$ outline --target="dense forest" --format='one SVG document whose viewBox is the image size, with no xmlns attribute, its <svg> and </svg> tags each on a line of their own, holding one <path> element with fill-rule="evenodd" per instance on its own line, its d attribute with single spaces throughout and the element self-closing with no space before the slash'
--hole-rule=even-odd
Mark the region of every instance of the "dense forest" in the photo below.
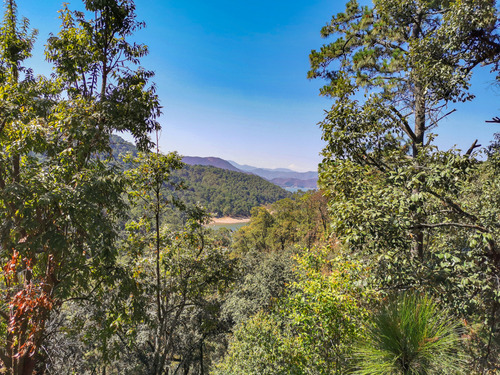
<svg viewBox="0 0 500 375">
<path fill-rule="evenodd" d="M 320 190 L 283 196 L 274 189 L 268 202 L 256 197 L 261 183 L 212 168 L 185 167 L 177 153 L 162 154 L 151 138 L 159 129 L 160 104 L 152 80 L 154 74 L 139 65 L 148 47 L 130 39 L 143 24 L 136 19 L 132 0 L 85 0 L 80 11 L 63 4 L 60 30 L 46 41 L 46 60 L 54 66 L 51 77 L 36 76 L 27 64 L 36 39 L 27 20 L 18 20 L 15 1 L 8 0 L 0 32 L 0 228 L 0 373 L 15 375 L 46 374 L 256 375 L 269 374 L 319 375 L 342 374 L 492 374 L 500 373 L 500 179 L 500 136 L 483 150 L 473 139 L 469 150 L 438 150 L 432 132 L 449 113 L 448 104 L 474 100 L 468 83 L 477 69 L 489 69 L 498 83 L 500 62 L 499 12 L 494 1 L 374 0 L 373 6 L 360 6 L 356 0 L 349 0 L 343 13 L 336 14 L 321 32 L 327 43 L 311 53 L 309 77 L 327 80 L 320 92 L 333 103 L 321 125 L 325 144 L 320 171 Z M 246 209 L 252 203 L 250 224 L 235 232 L 206 228 L 211 209 L 217 215 Z M 127 146 L 116 147 L 114 134 L 124 132 L 133 136 L 138 150 L 118 161 L 112 155 L 127 150 Z M 190 198 L 183 177 L 201 190 Z M 251 200 L 240 201 L 228 186 L 232 185 Z M 212 196 L 215 185 L 227 186 L 218 197 Z"/>
<path fill-rule="evenodd" d="M 173 179 L 184 181 L 186 188 L 178 192 L 178 197 L 184 202 L 193 204 L 199 203 L 210 213 L 217 216 L 249 217 L 252 208 L 258 206 L 265 205 L 290 196 L 292 194 L 278 186 L 271 183 L 258 176 L 208 166 L 194 165 L 186 166 L 172 174 Z"/>
</svg>

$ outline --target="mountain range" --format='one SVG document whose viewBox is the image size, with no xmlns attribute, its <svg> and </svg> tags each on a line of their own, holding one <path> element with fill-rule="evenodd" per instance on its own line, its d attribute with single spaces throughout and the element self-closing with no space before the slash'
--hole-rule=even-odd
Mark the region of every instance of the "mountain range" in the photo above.
<svg viewBox="0 0 500 375">
<path fill-rule="evenodd" d="M 270 204 L 278 200 L 292 196 L 291 192 L 284 189 L 257 175 L 242 171 L 220 158 L 208 158 L 187 157 L 183 160 L 187 164 L 179 170 L 171 171 L 168 180 L 176 185 L 183 185 L 184 189 L 176 190 L 173 194 L 176 200 L 188 206 L 200 205 L 215 216 L 250 217 L 252 207 Z M 127 154 L 137 155 L 137 150 L 135 146 L 116 135 L 112 135 L 110 140 L 112 155 L 118 166 L 124 169 L 132 168 L 134 164 L 124 160 L 123 156 Z M 165 217 L 170 224 L 182 222 L 183 214 L 171 209 Z M 168 184 L 164 188 L 169 189 Z"/>
<path fill-rule="evenodd" d="M 239 164 L 233 161 L 223 159 L 216 157 L 183 156 L 183 162 L 189 165 L 196 165 L 211 166 L 223 169 L 256 175 L 283 188 L 291 190 L 301 189 L 303 190 L 316 189 L 317 187 L 318 173 L 313 171 L 307 172 L 297 172 L 289 169 L 283 168 L 272 169 L 262 168 L 246 165 Z"/>
<path fill-rule="evenodd" d="M 183 162 L 189 165 L 209 166 L 231 171 L 254 175 L 258 176 L 278 186 L 290 191 L 317 189 L 318 173 L 314 171 L 304 172 L 298 172 L 285 168 L 269 169 L 240 164 L 236 162 L 216 157 L 183 156 Z M 116 158 L 121 153 L 131 152 L 134 155 L 138 152 L 134 145 L 124 140 L 118 136 L 114 135 L 111 138 L 112 148 Z"/>
</svg>

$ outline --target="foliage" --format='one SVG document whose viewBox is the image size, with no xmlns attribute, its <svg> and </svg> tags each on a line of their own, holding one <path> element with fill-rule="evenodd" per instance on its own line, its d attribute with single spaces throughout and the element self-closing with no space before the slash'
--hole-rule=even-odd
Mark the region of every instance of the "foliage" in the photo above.
<svg viewBox="0 0 500 375">
<path fill-rule="evenodd" d="M 281 308 L 285 317 L 289 322 L 296 348 L 294 354 L 298 366 L 304 374 L 341 374 L 347 371 L 353 347 L 353 343 L 363 335 L 364 322 L 367 316 L 366 305 L 372 297 L 371 292 L 363 283 L 364 271 L 356 264 L 344 259 L 340 256 L 332 259 L 330 250 L 326 249 L 306 251 L 297 257 L 299 280 L 291 285 L 289 295 Z"/>
<path fill-rule="evenodd" d="M 169 207 L 172 200 L 170 175 L 174 169 L 180 167 L 180 158 L 175 154 L 163 155 L 149 152 L 127 162 L 134 167 L 126 171 L 131 202 L 141 206 L 143 214 L 136 220 L 128 220 L 121 235 L 119 264 L 124 272 L 119 283 L 97 295 L 92 299 L 79 304 L 67 304 L 54 325 L 61 325 L 65 329 L 56 331 L 49 343 L 48 350 L 51 357 L 50 370 L 56 373 L 67 373 L 73 371 L 83 374 L 102 372 L 114 374 L 160 374 L 170 371 L 187 374 L 204 372 L 225 348 L 225 334 L 229 326 L 221 311 L 224 296 L 234 281 L 234 261 L 228 257 L 230 240 L 221 232 L 213 232 L 203 227 L 206 217 L 202 210 L 188 209 L 190 219 L 185 227 L 174 231 L 163 222 L 160 212 Z"/>
<path fill-rule="evenodd" d="M 305 246 L 309 248 L 323 241 L 328 237 L 329 229 L 329 220 L 326 199 L 321 192 L 310 191 L 306 193 L 295 194 L 293 198 L 287 198 L 277 201 L 269 206 L 269 208 L 259 207 L 252 208 L 250 223 L 242 228 L 234 235 L 234 249 L 236 253 L 243 253 L 284 250 L 294 246 Z"/>
<path fill-rule="evenodd" d="M 281 251 L 268 253 L 256 252 L 252 252 L 245 254 L 241 254 L 236 260 L 237 269 L 236 278 L 236 283 L 230 292 L 226 295 L 222 312 L 228 321 L 238 324 L 242 323 L 260 311 L 270 312 L 278 299 L 280 299 L 287 291 L 290 284 L 298 278 L 294 269 L 296 263 L 293 259 L 293 253 L 290 251 Z"/>
<path fill-rule="evenodd" d="M 228 353 L 217 369 L 215 374 L 325 374 L 344 373 L 348 368 L 348 361 L 354 342 L 361 337 L 367 312 L 362 303 L 370 298 L 362 283 L 363 272 L 357 265 L 340 258 L 330 259 L 330 251 L 313 249 L 305 251 L 296 257 L 296 281 L 289 285 L 282 296 L 275 301 L 270 310 L 263 310 L 239 326 L 232 338 Z"/>
<path fill-rule="evenodd" d="M 86 21 L 84 12 L 71 12 L 67 7 L 61 12 L 62 29 L 58 36 L 52 36 L 47 45 L 47 57 L 57 68 L 51 81 L 42 77 L 34 78 L 32 71 L 22 64 L 29 55 L 34 42 L 26 19 L 18 26 L 14 1 L 7 2 L 0 40 L 2 48 L 0 90 L 2 113 L 0 121 L 0 257 L 5 271 L 1 278 L 0 325 L 0 366 L 11 372 L 27 374 L 41 370 L 46 359 L 40 347 L 47 338 L 47 324 L 69 299 L 92 298 L 97 290 L 112 285 L 122 274 L 116 262 L 117 219 L 123 216 L 126 206 L 122 194 L 125 190 L 125 180 L 115 167 L 95 156 L 109 151 L 109 135 L 114 131 L 131 131 L 143 149 L 149 145 L 148 132 L 158 127 L 155 119 L 159 112 L 159 104 L 152 87 L 147 85 L 150 74 L 133 68 L 146 51 L 139 44 L 133 46 L 126 41 L 136 27 L 133 3 L 126 1 L 88 1 L 84 3 L 94 18 Z"/>
<path fill-rule="evenodd" d="M 227 374 L 236 375 L 270 375 L 299 374 L 290 363 L 290 359 L 281 327 L 282 323 L 276 316 L 263 313 L 257 313 L 236 330 L 232 338 L 230 348 L 222 363 L 218 365 L 212 374 L 217 375 L 223 375 Z"/>
<path fill-rule="evenodd" d="M 140 209 L 140 215 L 127 221 L 121 243 L 122 249 L 120 262 L 134 281 L 128 288 L 131 294 L 129 298 L 122 298 L 120 303 L 126 307 L 113 306 L 109 298 L 102 299 L 109 310 L 106 314 L 110 320 L 103 326 L 113 328 L 106 347 L 107 354 L 106 361 L 115 373 L 134 373 L 161 374 L 171 370 L 187 374 L 191 371 L 203 371 L 210 363 L 212 352 L 216 352 L 225 329 L 225 322 L 220 316 L 221 297 L 232 282 L 232 261 L 227 257 L 226 240 L 212 235 L 202 226 L 207 220 L 206 212 L 196 207 L 187 207 L 176 199 L 175 194 L 179 186 L 172 178 L 173 171 L 182 167 L 180 157 L 174 153 L 163 155 L 156 153 L 139 153 L 136 159 L 130 156 L 124 160 L 129 168 L 124 172 L 129 181 L 129 201 Z M 175 231 L 168 227 L 163 220 L 165 210 L 170 211 L 173 205 L 185 211 L 189 219 L 185 227 Z M 84 341 L 81 351 L 90 355 L 102 353 L 101 348 L 93 349 L 92 341 Z M 92 367 L 83 366 L 83 371 L 90 372 Z M 140 303 L 141 308 L 133 307 Z"/>
<path fill-rule="evenodd" d="M 425 295 L 421 296 L 410 293 L 400 295 L 397 299 L 389 301 L 373 319 L 373 323 L 367 334 L 367 341 L 363 343 L 357 355 L 360 369 L 355 374 L 441 374 L 462 373 L 463 357 L 460 353 L 460 324 L 445 311 L 439 307 L 437 302 Z"/>
<path fill-rule="evenodd" d="M 140 283 L 145 300 L 147 313 L 145 320 L 120 327 L 120 334 L 128 336 L 131 343 L 124 349 L 128 354 L 123 358 L 137 363 L 141 373 L 156 374 L 164 373 L 168 369 L 180 371 L 186 375 L 191 371 L 204 371 L 205 367 L 210 365 L 210 350 L 213 342 L 221 341 L 226 330 L 224 321 L 220 315 L 222 297 L 232 283 L 233 266 L 225 248 L 221 247 L 209 237 L 201 225 L 194 223 L 183 231 L 166 233 L 161 234 L 160 269 L 159 284 L 156 277 L 156 262 L 151 250 L 137 242 L 137 234 L 133 226 L 129 228 L 130 234 L 135 238 L 130 244 L 130 251 L 135 252 L 137 246 L 143 252 L 135 261 L 132 271 L 136 280 Z"/>
<path fill-rule="evenodd" d="M 118 0 L 108 1 L 86 0 L 85 10 L 93 14 L 93 18 L 87 19 L 85 12 L 69 10 L 66 4 L 60 12 L 61 30 L 56 36 L 52 35 L 48 41 L 46 51 L 47 60 L 53 63 L 57 75 L 70 99 L 97 99 L 92 116 L 100 124 L 105 121 L 106 126 L 97 127 L 97 132 L 109 127 L 115 131 L 128 131 L 133 135 L 142 151 L 151 146 L 147 133 L 159 128 L 156 118 L 160 113 L 160 108 L 154 85 L 148 86 L 148 80 L 155 74 L 142 68 L 133 69 L 148 52 L 147 46 L 126 40 L 145 24 L 136 20 L 134 3 L 130 0 Z M 112 133 L 108 130 L 107 136 Z M 92 141 L 88 146 L 93 146 Z"/>
<path fill-rule="evenodd" d="M 498 13 L 494 2 L 477 0 L 454 1 L 398 0 L 374 0 L 373 7 L 361 6 L 354 0 L 347 3 L 345 12 L 337 14 L 322 30 L 323 37 L 334 37 L 333 41 L 310 54 L 311 66 L 309 77 L 320 77 L 328 80 L 321 93 L 335 100 L 321 125 L 326 146 L 323 151 L 324 160 L 320 166 L 320 185 L 329 197 L 333 232 L 363 261 L 372 267 L 372 275 L 390 289 L 418 289 L 442 296 L 458 315 L 482 323 L 490 343 L 477 352 L 480 371 L 496 368 L 495 344 L 497 335 L 499 286 L 495 278 L 500 268 L 497 193 L 496 183 L 488 178 L 490 168 L 495 168 L 493 159 L 483 163 L 473 151 L 479 146 L 475 141 L 465 153 L 458 150 L 441 151 L 434 144 L 435 135 L 430 132 L 450 113 L 447 107 L 455 102 L 473 100 L 469 85 L 473 70 L 480 65 L 489 65 L 497 72 L 500 49 L 498 29 Z"/>
</svg>

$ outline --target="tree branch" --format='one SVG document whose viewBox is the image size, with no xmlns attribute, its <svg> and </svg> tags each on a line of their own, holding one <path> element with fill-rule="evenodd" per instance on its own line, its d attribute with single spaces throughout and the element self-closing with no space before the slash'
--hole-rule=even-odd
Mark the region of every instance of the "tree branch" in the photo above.
<svg viewBox="0 0 500 375">
<path fill-rule="evenodd" d="M 7 122 L 7 118 L 5 118 L 2 122 L 0 126 L 0 132 L 2 132 Z"/>
<path fill-rule="evenodd" d="M 481 147 L 481 145 L 476 143 L 479 141 L 476 139 L 468 150 L 465 155 L 470 156 L 474 149 L 476 148 Z"/>
<path fill-rule="evenodd" d="M 396 114 L 398 116 L 400 121 L 399 121 L 393 117 L 389 114 L 393 119 L 394 120 L 399 122 L 402 126 L 401 126 L 405 133 L 410 137 L 413 142 L 416 142 L 417 138 L 415 134 L 405 118 L 394 106 L 390 106 L 390 110 Z"/>
<path fill-rule="evenodd" d="M 443 115 L 439 118 L 433 121 L 432 120 L 432 124 L 426 127 L 426 130 L 428 130 L 433 127 L 438 125 L 438 122 L 445 118 L 451 114 L 457 111 L 454 109 L 450 111 Z"/>
<path fill-rule="evenodd" d="M 472 224 L 458 223 L 449 222 L 447 223 L 423 224 L 418 224 L 411 227 L 409 228 L 412 229 L 423 229 L 428 228 L 447 227 L 457 227 L 473 229 L 477 230 L 484 233 L 489 233 L 488 229 L 481 226 Z"/>
<path fill-rule="evenodd" d="M 457 204 L 449 199 L 445 197 L 440 196 L 439 194 L 431 190 L 427 191 L 435 197 L 439 199 L 444 203 L 453 209 L 458 213 L 468 218 L 474 222 L 476 223 L 478 222 L 478 218 L 476 216 L 466 212 Z"/>
<path fill-rule="evenodd" d="M 500 117 L 493 117 L 493 119 L 491 120 L 487 120 L 484 122 L 489 123 L 500 123 Z"/>
</svg>

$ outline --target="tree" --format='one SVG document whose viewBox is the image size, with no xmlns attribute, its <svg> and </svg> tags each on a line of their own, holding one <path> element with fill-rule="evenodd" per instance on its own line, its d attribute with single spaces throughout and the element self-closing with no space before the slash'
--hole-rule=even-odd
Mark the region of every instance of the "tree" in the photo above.
<svg viewBox="0 0 500 375">
<path fill-rule="evenodd" d="M 309 249 L 325 240 L 327 236 L 329 219 L 328 219 L 326 199 L 321 192 L 295 194 L 294 199 L 288 198 L 279 200 L 271 204 L 269 209 L 262 207 L 256 207 L 251 210 L 252 215 L 249 224 L 243 227 L 235 233 L 233 249 L 237 253 L 247 253 L 254 251 L 261 253 L 265 251 L 284 251 L 289 248 L 305 246 Z"/>
<path fill-rule="evenodd" d="M 237 233 L 235 240 L 235 249 L 240 252 L 256 251 L 261 252 L 269 249 L 269 244 L 270 240 L 268 236 L 274 222 L 274 219 L 270 212 L 264 207 L 254 207 L 251 211 L 252 219 L 250 224 L 241 228 Z"/>
<path fill-rule="evenodd" d="M 299 374 L 290 363 L 290 353 L 284 340 L 283 333 L 280 329 L 282 322 L 277 316 L 261 313 L 257 313 L 236 329 L 232 338 L 230 348 L 224 359 L 214 370 L 213 374 L 218 375 L 230 374 L 235 375 L 270 375 Z"/>
<path fill-rule="evenodd" d="M 322 37 L 334 36 L 335 40 L 310 54 L 311 68 L 309 78 L 323 77 L 327 82 L 320 94 L 334 98 L 334 104 L 321 125 L 326 146 L 323 151 L 324 160 L 321 166 L 320 184 L 329 196 L 333 232 L 349 245 L 353 253 L 362 254 L 373 266 L 374 274 L 388 286 L 397 289 L 412 288 L 431 289 L 454 305 L 459 313 L 469 317 L 472 310 L 488 320 L 489 342 L 496 332 L 499 288 L 495 275 L 500 271 L 500 257 L 498 223 L 490 218 L 499 213 L 495 200 L 482 200 L 485 189 L 472 182 L 481 181 L 481 162 L 475 158 L 476 142 L 464 153 L 459 150 L 440 151 L 434 144 L 435 135 L 430 132 L 452 111 L 448 107 L 454 103 L 472 100 L 474 95 L 468 91 L 470 78 L 476 67 L 488 65 L 497 73 L 500 54 L 500 40 L 498 30 L 498 14 L 494 2 L 478 0 L 452 1 L 404 0 L 374 1 L 373 7 L 362 7 L 354 0 L 347 2 L 346 11 L 333 17 L 331 22 L 322 29 Z M 483 363 L 492 358 L 490 348 L 482 352 Z M 476 196 L 465 195 L 474 185 Z M 491 202 L 479 206 L 477 202 Z M 495 190 L 488 193 L 497 196 Z"/>
<path fill-rule="evenodd" d="M 113 285 L 121 274 L 116 262 L 117 219 L 123 216 L 126 205 L 122 194 L 125 190 L 125 182 L 118 170 L 98 156 L 109 153 L 109 137 L 113 131 L 130 131 L 143 149 L 149 146 L 148 133 L 159 126 L 155 119 L 161 110 L 153 87 L 147 85 L 152 73 L 133 67 L 148 50 L 143 46 L 128 43 L 126 39 L 141 24 L 135 21 L 134 6 L 131 1 L 85 1 L 86 10 L 91 11 L 95 18 L 87 21 L 83 12 L 72 12 L 66 7 L 61 13 L 62 29 L 58 36 L 52 36 L 47 45 L 47 57 L 56 67 L 54 80 L 34 76 L 31 70 L 22 64 L 29 55 L 34 41 L 27 20 L 18 25 L 14 0 L 6 2 L 6 10 L 0 36 L 0 90 L 2 111 L 0 117 L 0 256 L 4 271 L 1 278 L 0 323 L 0 368 L 14 374 L 30 374 L 43 368 L 44 358 L 41 346 L 47 336 L 47 321 L 70 300 L 91 299 L 98 288 Z"/>
<path fill-rule="evenodd" d="M 316 375 L 343 374 L 348 370 L 354 342 L 363 336 L 363 324 L 367 316 L 367 312 L 364 306 L 373 295 L 362 288 L 363 270 L 356 264 L 334 256 L 330 249 L 313 248 L 295 256 L 294 281 L 285 287 L 281 295 L 274 298 L 259 312 L 237 326 L 227 354 L 216 370 L 215 374 L 312 374 Z"/>
<path fill-rule="evenodd" d="M 225 322 L 220 316 L 222 298 L 233 281 L 233 262 L 226 256 L 227 250 L 217 244 L 206 232 L 201 223 L 192 218 L 184 230 L 171 232 L 161 228 L 159 260 L 156 256 L 156 244 L 148 241 L 149 234 L 148 226 L 143 223 L 136 225 L 130 223 L 129 231 L 132 238 L 128 248 L 130 252 L 140 251 L 134 262 L 132 271 L 141 287 L 145 305 L 146 314 L 138 320 L 120 327 L 118 334 L 123 340 L 130 343 L 123 350 L 128 354 L 122 357 L 121 362 L 136 362 L 139 366 L 134 370 L 148 374 L 162 374 L 172 372 L 183 374 L 204 373 L 210 365 L 210 344 L 214 341 L 223 341 L 223 335 L 227 330 Z M 140 234 L 145 230 L 146 237 Z"/>
</svg>

